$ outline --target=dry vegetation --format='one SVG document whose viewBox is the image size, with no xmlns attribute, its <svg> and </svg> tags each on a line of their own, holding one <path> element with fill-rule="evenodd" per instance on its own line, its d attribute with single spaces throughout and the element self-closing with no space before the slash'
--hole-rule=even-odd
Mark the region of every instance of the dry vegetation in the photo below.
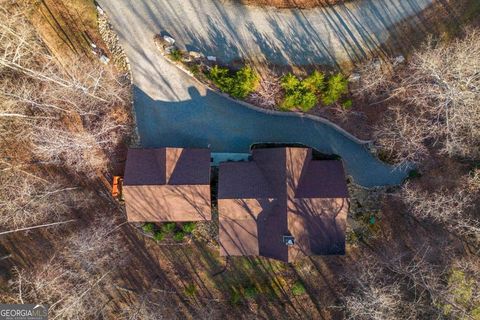
<svg viewBox="0 0 480 320">
<path fill-rule="evenodd" d="M 407 214 L 422 225 L 434 227 L 437 234 L 447 231 L 450 235 L 460 240 L 467 249 L 458 251 L 454 245 L 445 243 L 415 250 L 400 258 L 383 254 L 371 259 L 375 263 L 365 263 L 355 286 L 355 295 L 346 298 L 347 315 L 354 319 L 420 319 L 429 318 L 476 319 L 480 316 L 479 299 L 478 249 L 480 237 L 480 192 L 478 162 L 480 158 L 480 63 L 480 35 L 477 29 L 468 29 L 461 38 L 446 42 L 435 42 L 432 38 L 416 51 L 405 64 L 399 65 L 391 61 L 370 61 L 359 67 L 360 81 L 354 92 L 356 102 L 375 108 L 381 106 L 383 111 L 381 120 L 376 122 L 374 138 L 380 155 L 385 159 L 398 165 L 413 164 L 418 168 L 414 177 L 399 190 L 386 198 L 386 203 Z M 444 252 L 439 254 L 431 251 L 440 249 Z"/>
<path fill-rule="evenodd" d="M 242 4 L 258 6 L 270 6 L 278 8 L 297 8 L 306 9 L 313 8 L 319 6 L 327 6 L 346 2 L 352 0 L 237 0 Z"/>
<path fill-rule="evenodd" d="M 350 241 L 344 257 L 314 257 L 289 265 L 267 259 L 234 258 L 226 260 L 218 256 L 214 224 L 201 225 L 189 245 L 161 245 L 142 235 L 126 223 L 121 207 L 110 199 L 99 179 L 110 172 L 115 154 L 131 132 L 129 85 L 118 71 L 81 56 L 74 64 L 60 64 L 32 27 L 25 8 L 0 0 L 0 227 L 5 231 L 46 223 L 72 221 L 61 226 L 0 235 L 0 267 L 5 275 L 0 280 L 0 301 L 14 303 L 48 303 L 52 319 L 301 319 L 480 319 L 480 262 L 478 257 L 480 173 L 478 168 L 479 142 L 479 33 L 472 30 L 464 38 L 447 43 L 430 42 L 401 67 L 386 62 L 365 64 L 361 70 L 361 86 L 354 92 L 356 101 L 374 109 L 381 105 L 386 112 L 376 127 L 378 149 L 391 161 L 416 163 L 422 175 L 398 189 L 376 190 L 374 201 L 353 198 L 356 213 L 351 219 L 374 236 L 357 237 L 354 246 Z M 274 80 L 265 77 L 258 99 L 271 104 Z"/>
<path fill-rule="evenodd" d="M 474 160 L 480 158 L 480 110 L 477 104 L 480 94 L 480 79 L 478 75 L 480 68 L 480 62 L 477 57 L 480 52 L 479 30 L 471 29 L 462 39 L 451 42 L 436 43 L 431 39 L 412 56 L 407 65 L 395 68 L 388 62 L 370 62 L 361 67 L 362 81 L 355 93 L 359 99 L 368 100 L 370 104 L 387 104 L 389 108 L 385 121 L 377 127 L 377 144 L 390 155 L 391 160 L 397 162 L 410 161 L 419 163 L 428 156 L 427 147 L 430 146 L 440 153 L 452 157 Z"/>
<path fill-rule="evenodd" d="M 40 38 L 28 17 L 35 6 L 26 6 L 10 1 L 0 1 L 0 225 L 3 232 L 14 232 L 3 236 L 2 243 L 9 254 L 11 278 L 6 292 L 2 290 L 2 300 L 14 303 L 49 303 L 51 318 L 74 319 L 88 319 L 99 315 L 107 298 L 104 292 L 106 285 L 125 255 L 116 227 L 124 218 L 116 205 L 102 195 L 99 178 L 109 170 L 111 156 L 130 132 L 130 89 L 122 74 L 85 57 L 66 63 L 66 55 L 61 63 Z M 33 231 L 37 240 L 30 243 L 25 251 L 20 245 L 30 236 L 15 230 L 66 221 L 70 223 L 50 229 Z"/>
</svg>

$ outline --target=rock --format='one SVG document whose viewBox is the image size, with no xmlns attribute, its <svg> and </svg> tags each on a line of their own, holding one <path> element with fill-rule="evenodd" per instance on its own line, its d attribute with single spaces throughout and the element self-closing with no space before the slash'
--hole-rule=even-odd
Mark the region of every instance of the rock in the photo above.
<svg viewBox="0 0 480 320">
<path fill-rule="evenodd" d="M 173 37 L 168 36 L 164 35 L 166 36 L 163 36 L 163 41 L 164 39 L 165 43 L 171 46 L 173 46 L 175 43 L 175 39 L 171 38 Z"/>
<path fill-rule="evenodd" d="M 176 49 L 176 47 L 172 45 L 173 46 L 168 46 L 164 48 L 164 50 L 165 54 L 169 54 Z"/>
<path fill-rule="evenodd" d="M 189 50 L 188 55 L 194 59 L 200 59 L 204 57 L 204 55 L 202 53 L 194 51 L 190 51 Z"/>
<path fill-rule="evenodd" d="M 101 7 L 97 5 L 96 8 L 98 12 L 100 15 L 104 15 L 105 14 L 103 9 Z"/>
<path fill-rule="evenodd" d="M 208 56 L 206 57 L 208 61 L 215 62 L 217 61 L 217 58 L 214 56 Z"/>
<path fill-rule="evenodd" d="M 398 55 L 400 56 L 395 57 L 393 61 L 393 64 L 396 65 L 403 63 L 405 61 L 405 57 L 402 55 Z"/>
<path fill-rule="evenodd" d="M 115 66 L 120 70 L 125 73 L 127 78 L 131 80 L 130 67 L 127 58 L 119 42 L 118 36 L 117 36 L 109 22 L 106 14 L 100 14 L 98 17 L 98 26 L 99 32 L 104 42 L 111 54 L 110 57 L 113 61 Z M 102 52 L 100 56 L 104 55 Z"/>
<path fill-rule="evenodd" d="M 101 55 L 99 59 L 102 63 L 107 64 L 108 64 L 110 60 L 107 56 L 103 55 Z"/>
<path fill-rule="evenodd" d="M 360 79 L 360 74 L 358 73 L 352 73 L 348 79 L 351 82 L 358 82 Z"/>
</svg>

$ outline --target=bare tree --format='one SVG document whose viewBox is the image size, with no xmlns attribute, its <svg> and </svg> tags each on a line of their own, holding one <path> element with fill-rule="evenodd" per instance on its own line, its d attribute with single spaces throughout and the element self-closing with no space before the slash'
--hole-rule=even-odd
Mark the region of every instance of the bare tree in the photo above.
<svg viewBox="0 0 480 320">
<path fill-rule="evenodd" d="M 44 123 L 35 130 L 30 133 L 33 154 L 47 164 L 51 164 L 68 167 L 71 171 L 93 177 L 97 174 L 96 169 L 102 171 L 107 168 L 108 160 L 104 150 L 113 150 L 115 146 L 120 142 L 121 136 L 118 130 L 124 127 L 117 124 L 109 118 L 105 118 L 97 121 L 92 129 L 87 131 L 80 127 L 76 133 L 73 129 L 67 130 L 64 127 L 54 123 Z"/>
<path fill-rule="evenodd" d="M 413 187 L 410 183 L 403 186 L 402 197 L 413 215 L 421 219 L 429 219 L 444 224 L 458 235 L 465 237 L 473 237 L 475 240 L 480 234 L 480 222 L 472 210 L 474 207 L 474 193 L 473 195 L 462 187 L 456 190 L 442 190 L 435 192 L 422 191 L 418 188 Z"/>
<path fill-rule="evenodd" d="M 396 105 L 391 107 L 382 123 L 377 126 L 374 133 L 376 145 L 383 151 L 388 159 L 390 159 L 398 165 L 413 164 L 418 164 L 429 154 L 425 142 L 431 135 L 427 121 L 421 117 L 418 117 L 402 110 L 402 107 Z"/>
<path fill-rule="evenodd" d="M 153 281 L 153 284 L 148 288 L 144 290 L 141 294 L 137 294 L 134 292 L 129 290 L 133 295 L 134 302 L 127 305 L 122 311 L 120 318 L 127 320 L 156 320 L 167 319 L 164 315 L 166 312 L 165 301 L 167 298 L 163 293 L 159 295 L 154 292 L 153 288 L 157 283 L 159 281 Z M 178 319 L 175 315 L 172 314 L 168 317 L 172 319 Z"/>
<path fill-rule="evenodd" d="M 347 278 L 354 288 L 344 298 L 347 317 L 351 319 L 440 319 L 446 318 L 457 319 L 475 319 L 480 296 L 479 291 L 480 286 L 478 257 L 465 257 L 448 254 L 441 258 L 439 263 L 433 263 L 427 259 L 431 254 L 428 248 L 417 251 L 413 254 L 396 252 L 394 257 L 388 254 L 376 256 L 368 255 L 359 260 L 359 270 L 350 272 Z M 440 260 L 435 256 L 436 261 Z"/>
<path fill-rule="evenodd" d="M 476 167 L 469 175 L 466 180 L 466 189 L 470 192 L 474 194 L 479 194 L 480 192 L 480 169 Z"/>
<path fill-rule="evenodd" d="M 39 176 L 34 172 L 27 171 L 20 167 L 12 166 L 5 162 L 0 160 L 0 225 L 4 228 L 16 228 L 23 227 L 47 221 L 58 220 L 74 207 L 78 209 L 86 206 L 88 197 L 84 196 L 89 192 L 82 192 L 76 187 L 68 187 L 64 186 L 58 182 L 53 182 L 45 179 Z"/>
<path fill-rule="evenodd" d="M 352 91 L 354 97 L 367 101 L 371 103 L 377 104 L 385 99 L 390 99 L 394 88 L 395 88 L 395 72 L 393 64 L 387 59 L 380 60 L 378 59 L 371 59 L 357 66 L 357 72 L 359 76 L 359 80 L 358 82 Z"/>
<path fill-rule="evenodd" d="M 129 96 L 128 85 L 113 69 L 92 62 L 78 61 L 67 66 L 60 65 L 47 49 L 26 18 L 21 6 L 12 5 L 3 0 L 4 5 L 0 9 L 0 118 L 6 129 L 0 131 L 1 135 L 10 135 L 9 126 L 24 127 L 25 136 L 31 138 L 25 142 L 32 144 L 34 153 L 45 163 L 60 165 L 76 173 L 87 173 L 106 170 L 106 153 L 110 152 L 118 143 L 123 135 L 129 132 L 130 117 L 128 116 Z"/>
<path fill-rule="evenodd" d="M 474 160 L 480 158 L 480 109 L 477 104 L 480 99 L 480 62 L 477 57 L 480 53 L 480 32 L 475 29 L 469 29 L 463 38 L 449 42 L 437 42 L 431 39 L 421 48 L 415 52 L 406 65 L 395 68 L 390 62 L 369 62 L 359 68 L 360 75 L 360 84 L 354 93 L 355 96 L 376 104 L 390 104 L 393 111 L 381 125 L 377 126 L 376 131 L 380 146 L 385 147 L 388 153 L 399 151 L 392 158 L 398 161 L 412 161 L 417 162 L 422 159 L 428 141 L 428 148 L 433 147 L 441 153 L 454 157 L 459 157 Z M 408 136 L 412 136 L 412 141 L 408 141 Z M 415 152 L 417 147 L 420 153 Z"/>
<path fill-rule="evenodd" d="M 121 267 L 127 253 L 119 244 L 119 234 L 115 229 L 114 217 L 108 216 L 92 222 L 88 227 L 78 231 L 74 231 L 66 240 L 62 248 L 57 248 L 56 253 L 39 268 L 31 269 L 17 269 L 12 285 L 17 293 L 17 302 L 24 303 L 41 303 L 50 305 L 49 314 L 52 319 L 83 319 L 100 317 L 106 296 L 103 291 L 108 287 L 109 279 L 117 268 Z"/>
<path fill-rule="evenodd" d="M 353 292 L 345 297 L 345 306 L 348 319 L 374 320 L 393 319 L 414 319 L 418 316 L 414 303 L 406 298 L 406 291 L 402 283 L 398 281 L 393 277 L 388 275 L 386 269 L 372 256 L 370 256 L 362 261 L 361 270 L 353 276 L 349 274 L 349 278 L 354 288 Z"/>
<path fill-rule="evenodd" d="M 480 62 L 477 57 L 480 53 L 480 35 L 478 30 L 470 29 L 463 39 L 456 40 L 451 43 L 436 43 L 432 40 L 428 41 L 424 47 L 414 55 L 408 66 L 408 71 L 401 84 L 405 91 L 405 100 L 420 108 L 429 112 L 431 118 L 437 125 L 435 132 L 439 139 L 442 138 L 442 151 L 450 155 L 472 158 L 480 158 L 480 111 L 478 107 L 478 101 L 480 97 Z"/>
<path fill-rule="evenodd" d="M 406 260 L 401 255 L 396 257 L 384 259 L 383 264 L 387 269 L 395 274 L 412 290 L 414 290 L 415 296 L 419 297 L 423 296 L 423 309 L 429 309 L 430 315 L 436 318 L 442 318 L 446 317 L 454 319 L 475 319 L 475 316 L 480 298 L 478 291 L 480 287 L 480 280 L 478 277 L 479 267 L 479 261 L 477 257 L 450 256 L 451 265 L 445 261 L 440 264 L 434 264 L 427 261 L 428 249 L 415 254 L 412 258 Z"/>
<path fill-rule="evenodd" d="M 448 272 L 445 273 L 446 283 L 442 288 L 440 295 L 442 299 L 441 307 L 444 315 L 456 319 L 476 319 L 478 316 L 480 301 L 480 262 L 478 257 L 474 256 L 456 260 Z"/>
</svg>

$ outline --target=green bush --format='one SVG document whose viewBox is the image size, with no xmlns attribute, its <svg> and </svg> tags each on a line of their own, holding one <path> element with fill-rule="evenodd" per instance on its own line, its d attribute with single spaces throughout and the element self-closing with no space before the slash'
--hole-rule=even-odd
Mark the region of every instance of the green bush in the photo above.
<svg viewBox="0 0 480 320">
<path fill-rule="evenodd" d="M 192 284 L 187 285 L 184 291 L 185 293 L 188 297 L 192 297 L 196 295 L 196 291 L 197 291 L 195 284 L 191 283 Z"/>
<path fill-rule="evenodd" d="M 314 72 L 302 81 L 303 85 L 307 88 L 313 93 L 317 93 L 323 90 L 324 88 L 324 74 L 320 72 L 315 70 Z"/>
<path fill-rule="evenodd" d="M 245 66 L 236 73 L 235 78 L 236 85 L 233 88 L 232 96 L 240 98 L 245 98 L 249 94 L 255 90 L 258 84 L 259 80 L 258 74 L 254 71 L 251 67 Z"/>
<path fill-rule="evenodd" d="M 161 231 L 156 231 L 153 236 L 154 240 L 158 241 L 159 242 L 163 240 L 165 236 L 165 234 Z"/>
<path fill-rule="evenodd" d="M 285 91 L 285 98 L 281 105 L 282 108 L 289 110 L 297 107 L 303 111 L 307 111 L 313 108 L 318 102 L 317 94 L 324 88 L 324 75 L 318 71 L 314 71 L 312 74 L 303 80 L 298 79 L 297 77 L 290 73 L 282 77 L 281 82 L 281 86 Z"/>
<path fill-rule="evenodd" d="M 183 232 L 187 233 L 185 234 L 190 234 L 194 231 L 196 227 L 196 223 L 194 222 L 186 222 L 188 223 L 184 223 L 182 227 Z"/>
<path fill-rule="evenodd" d="M 244 294 L 247 299 L 255 299 L 258 293 L 257 288 L 253 285 L 247 286 L 249 287 L 244 288 Z"/>
<path fill-rule="evenodd" d="M 281 78 L 281 87 L 287 92 L 293 92 L 298 90 L 301 85 L 301 81 L 294 75 L 290 73 L 287 74 Z"/>
<path fill-rule="evenodd" d="M 323 94 L 322 102 L 326 105 L 330 105 L 338 101 L 342 95 L 348 92 L 348 82 L 347 78 L 345 78 L 343 74 L 339 73 L 338 74 L 331 76 L 328 80 L 326 89 Z"/>
<path fill-rule="evenodd" d="M 172 60 L 175 61 L 181 61 L 182 59 L 183 54 L 181 50 L 177 49 L 173 49 L 170 53 L 169 55 Z"/>
<path fill-rule="evenodd" d="M 142 226 L 143 232 L 148 233 L 153 233 L 155 226 L 153 223 L 146 223 Z"/>
<path fill-rule="evenodd" d="M 222 91 L 231 95 L 236 98 L 242 99 L 255 90 L 257 86 L 259 81 L 259 77 L 257 73 L 249 66 L 245 66 L 235 73 L 231 73 L 227 68 L 223 68 L 216 65 L 217 66 L 212 67 L 207 75 L 208 78 Z"/>
<path fill-rule="evenodd" d="M 183 241 L 185 237 L 185 233 L 182 231 L 179 231 L 175 232 L 175 233 L 173 237 L 174 240 L 178 242 L 182 242 Z"/>
<path fill-rule="evenodd" d="M 239 292 L 235 290 L 236 291 L 232 291 L 230 297 L 230 304 L 234 305 L 238 304 L 241 300 L 241 296 Z"/>
<path fill-rule="evenodd" d="M 282 108 L 289 110 L 294 108 L 298 108 L 303 111 L 307 111 L 311 109 L 318 103 L 318 99 L 314 93 L 308 92 L 303 92 L 295 92 L 286 95 L 284 100 L 281 105 Z"/>
<path fill-rule="evenodd" d="M 176 224 L 173 222 L 167 222 L 169 223 L 164 223 L 161 227 L 161 229 L 163 233 L 168 234 L 174 231 Z"/>
<path fill-rule="evenodd" d="M 408 178 L 413 179 L 413 178 L 417 178 L 421 177 L 421 173 L 416 169 L 414 169 L 409 171 Z"/>
<path fill-rule="evenodd" d="M 200 72 L 200 68 L 197 64 L 193 64 L 188 67 L 191 73 L 195 76 L 199 74 Z"/>
<path fill-rule="evenodd" d="M 350 99 L 345 100 L 342 104 L 342 107 L 347 110 L 348 110 L 349 108 L 350 110 L 353 105 L 353 101 Z"/>
<path fill-rule="evenodd" d="M 480 306 L 478 298 L 475 294 L 476 288 L 475 278 L 463 271 L 455 267 L 451 269 L 447 280 L 448 296 L 447 302 L 443 304 L 439 302 L 439 305 L 443 310 L 444 315 L 453 317 L 452 312 L 454 309 L 459 307 L 465 311 L 466 315 L 460 319 L 479 319 L 480 313 Z"/>
<path fill-rule="evenodd" d="M 304 286 L 301 282 L 297 281 L 298 282 L 295 282 L 291 289 L 292 293 L 294 296 L 298 296 L 302 295 L 306 293 L 306 290 Z"/>
</svg>

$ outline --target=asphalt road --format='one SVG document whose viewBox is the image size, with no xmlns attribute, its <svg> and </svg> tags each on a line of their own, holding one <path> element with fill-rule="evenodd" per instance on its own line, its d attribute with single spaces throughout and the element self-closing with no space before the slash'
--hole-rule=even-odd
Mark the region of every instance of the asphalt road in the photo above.
<svg viewBox="0 0 480 320">
<path fill-rule="evenodd" d="M 228 59 L 249 56 L 286 63 L 299 63 L 322 62 L 334 64 L 343 59 L 350 59 L 365 50 L 376 50 L 377 45 L 387 38 L 394 23 L 425 8 L 431 0 L 387 0 L 355 1 L 351 4 L 309 11 L 265 9 L 240 6 L 230 2 L 225 4 L 212 0 L 169 1 L 165 0 L 99 0 L 102 7 L 108 14 L 112 24 L 117 32 L 131 64 L 135 91 L 135 109 L 141 144 L 146 147 L 164 146 L 209 147 L 215 152 L 247 152 L 251 144 L 262 142 L 294 142 L 311 146 L 322 152 L 340 154 L 348 173 L 358 183 L 367 187 L 398 184 L 404 179 L 407 170 L 395 169 L 381 162 L 370 154 L 365 146 L 352 137 L 324 121 L 317 121 L 303 117 L 273 115 L 253 110 L 210 91 L 192 79 L 162 57 L 154 46 L 153 35 L 166 30 L 181 44 L 193 49 Z"/>
</svg>

